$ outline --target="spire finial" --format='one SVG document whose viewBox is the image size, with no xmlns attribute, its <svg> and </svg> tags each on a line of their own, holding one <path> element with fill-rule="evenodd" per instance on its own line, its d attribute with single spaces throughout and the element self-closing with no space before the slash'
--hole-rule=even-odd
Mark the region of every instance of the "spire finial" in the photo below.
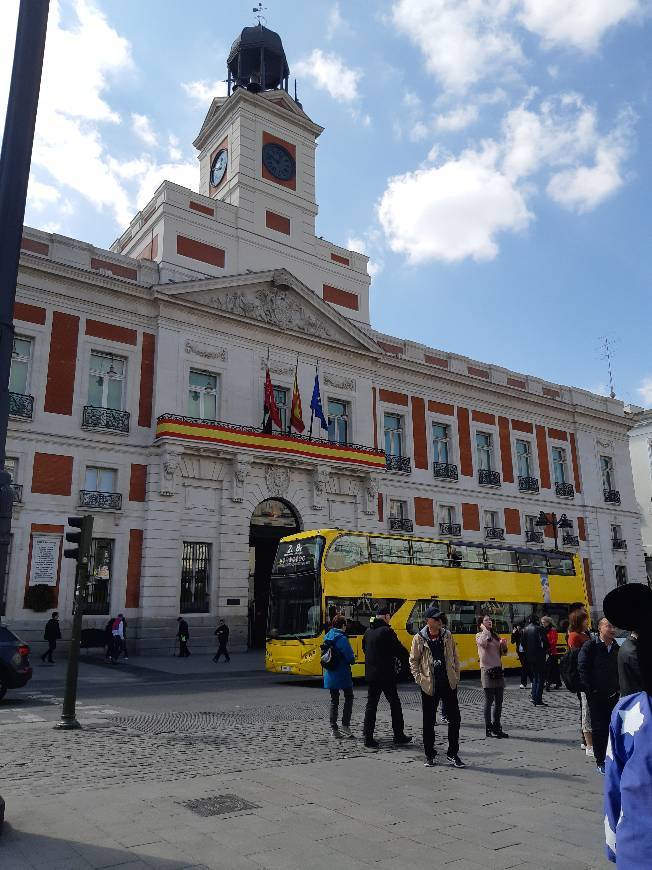
<svg viewBox="0 0 652 870">
<path fill-rule="evenodd" d="M 262 0 L 259 0 L 257 6 L 253 8 L 253 12 L 258 21 L 259 26 L 262 26 L 263 22 L 266 24 L 266 20 L 262 12 L 268 11 L 266 7 L 263 6 Z"/>
</svg>

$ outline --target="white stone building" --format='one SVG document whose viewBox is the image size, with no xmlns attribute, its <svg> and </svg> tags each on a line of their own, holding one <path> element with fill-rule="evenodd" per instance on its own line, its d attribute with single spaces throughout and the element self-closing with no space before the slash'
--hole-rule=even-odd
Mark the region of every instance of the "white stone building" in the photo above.
<svg viewBox="0 0 652 870">
<path fill-rule="evenodd" d="M 234 89 L 229 97 L 214 99 L 195 144 L 199 152 L 199 193 L 165 181 L 110 250 L 26 227 L 15 310 L 16 336 L 11 384 L 12 412 L 7 450 L 16 489 L 11 559 L 2 598 L 7 620 L 27 637 L 40 638 L 45 609 L 57 605 L 65 621 L 71 612 L 73 564 L 59 557 L 66 516 L 91 511 L 95 517 L 93 577 L 85 624 L 102 626 L 110 614 L 126 613 L 131 644 L 143 649 L 170 649 L 180 611 L 187 615 L 196 647 L 210 642 L 217 617 L 227 618 L 238 646 L 263 642 L 268 578 L 277 539 L 295 528 L 338 526 L 370 530 L 403 529 L 417 534 L 551 547 L 553 531 L 533 525 L 540 512 L 566 514 L 573 524 L 559 544 L 582 553 L 596 607 L 618 578 L 644 579 L 645 570 L 628 447 L 628 422 L 621 402 L 379 333 L 370 326 L 367 258 L 316 236 L 315 143 L 322 130 L 283 89 L 285 59 L 277 36 L 260 27 L 246 28 L 229 57 Z M 330 431 L 312 427 L 316 439 L 261 431 L 266 360 L 286 425 L 296 368 L 307 432 L 316 363 Z M 58 555 L 49 580 L 36 562 L 48 547 Z M 627 542 L 627 549 L 613 549 L 613 526 Z"/>
<path fill-rule="evenodd" d="M 642 539 L 648 583 L 652 583 L 652 411 L 632 406 L 630 410 L 631 429 L 629 434 L 630 438 L 630 452 L 634 481 L 635 492 L 640 512 Z M 619 531 L 617 527 L 613 536 L 617 538 Z"/>
</svg>

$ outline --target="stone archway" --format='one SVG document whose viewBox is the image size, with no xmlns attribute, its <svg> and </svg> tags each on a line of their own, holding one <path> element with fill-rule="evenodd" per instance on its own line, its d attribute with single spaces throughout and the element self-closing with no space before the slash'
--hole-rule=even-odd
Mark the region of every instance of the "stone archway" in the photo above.
<svg viewBox="0 0 652 870">
<path fill-rule="evenodd" d="M 293 505 L 281 498 L 269 498 L 259 503 L 252 515 L 250 523 L 249 546 L 249 633 L 248 642 L 250 648 L 262 648 L 265 644 L 266 626 L 269 601 L 269 584 L 274 558 L 279 540 L 284 536 L 293 534 L 301 530 L 299 515 Z"/>
</svg>

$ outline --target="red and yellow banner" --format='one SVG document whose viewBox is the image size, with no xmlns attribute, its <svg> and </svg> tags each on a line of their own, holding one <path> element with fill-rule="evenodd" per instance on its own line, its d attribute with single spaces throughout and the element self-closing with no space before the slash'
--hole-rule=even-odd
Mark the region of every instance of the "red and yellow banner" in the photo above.
<svg viewBox="0 0 652 870">
<path fill-rule="evenodd" d="M 386 464 L 385 456 L 383 452 L 369 448 L 317 441 L 279 433 L 268 434 L 256 430 L 197 420 L 160 416 L 157 422 L 156 438 L 167 437 L 206 443 L 221 444 L 242 448 L 275 452 L 367 466 L 371 468 L 384 469 Z"/>
</svg>

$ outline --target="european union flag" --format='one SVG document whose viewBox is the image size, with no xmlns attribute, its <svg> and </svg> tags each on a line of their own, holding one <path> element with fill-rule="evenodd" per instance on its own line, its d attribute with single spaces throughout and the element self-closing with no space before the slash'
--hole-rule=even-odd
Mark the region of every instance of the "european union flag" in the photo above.
<svg viewBox="0 0 652 870">
<path fill-rule="evenodd" d="M 320 387 L 318 374 L 316 372 L 313 392 L 310 407 L 315 416 L 320 422 L 322 428 L 328 431 L 328 423 L 325 417 L 322 406 L 320 392 Z"/>
</svg>

